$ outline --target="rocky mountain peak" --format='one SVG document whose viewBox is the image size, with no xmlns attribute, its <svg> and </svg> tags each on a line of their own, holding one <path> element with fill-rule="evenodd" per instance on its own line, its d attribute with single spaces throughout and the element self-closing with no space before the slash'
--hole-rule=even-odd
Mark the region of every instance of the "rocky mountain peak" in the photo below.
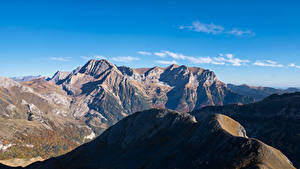
<svg viewBox="0 0 300 169">
<path fill-rule="evenodd" d="M 4 77 L 0 77 L 0 87 L 7 88 L 9 88 L 15 86 L 19 86 L 21 85 L 17 82 L 9 78 Z"/>
<path fill-rule="evenodd" d="M 170 69 L 171 70 L 175 68 L 178 68 L 180 66 L 176 64 L 171 64 L 171 65 L 166 68 L 166 69 Z"/>
<path fill-rule="evenodd" d="M 100 60 L 95 60 L 93 59 L 89 61 L 79 70 L 79 73 L 90 74 L 88 75 L 95 76 L 99 75 L 109 69 L 117 69 L 115 65 L 114 65 L 108 61 L 104 59 Z"/>
<path fill-rule="evenodd" d="M 134 70 L 129 67 L 123 66 L 119 66 L 118 68 L 120 72 L 124 75 L 132 76 L 134 72 L 132 71 Z"/>
<path fill-rule="evenodd" d="M 57 71 L 49 81 L 51 81 L 57 84 L 58 83 L 63 80 L 67 78 L 67 77 L 70 73 L 71 72 Z"/>
</svg>

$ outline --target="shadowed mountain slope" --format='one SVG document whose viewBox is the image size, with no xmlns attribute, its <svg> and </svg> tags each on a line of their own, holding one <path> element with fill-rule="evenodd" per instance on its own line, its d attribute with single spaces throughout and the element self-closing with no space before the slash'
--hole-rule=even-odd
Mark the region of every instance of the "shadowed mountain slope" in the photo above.
<svg viewBox="0 0 300 169">
<path fill-rule="evenodd" d="M 37 162 L 25 168 L 30 169 L 51 169 L 55 168 L 64 169 L 81 169 L 83 168 L 96 169 L 102 168 L 107 169 L 120 168 L 118 169 L 153 168 L 218 168 L 231 169 L 260 168 L 279 169 L 277 168 L 293 169 L 294 168 L 287 158 L 279 151 L 265 144 L 260 141 L 246 136 L 246 131 L 239 123 L 224 115 L 216 114 L 206 115 L 196 120 L 195 117 L 186 113 L 182 113 L 166 110 L 153 109 L 136 113 L 125 118 L 107 130 L 96 139 L 77 148 L 71 152 L 59 157 L 50 159 L 43 162 Z"/>
<path fill-rule="evenodd" d="M 300 93 L 292 93 L 290 94 L 276 95 L 272 95 L 261 101 L 256 103 L 245 105 L 231 105 L 211 107 L 206 107 L 199 110 L 193 112 L 192 114 L 201 119 L 203 115 L 208 114 L 221 113 L 226 115 L 240 122 L 245 128 L 247 130 L 248 136 L 256 138 L 270 145 L 275 148 L 280 149 L 293 163 L 296 167 L 300 168 Z"/>
</svg>

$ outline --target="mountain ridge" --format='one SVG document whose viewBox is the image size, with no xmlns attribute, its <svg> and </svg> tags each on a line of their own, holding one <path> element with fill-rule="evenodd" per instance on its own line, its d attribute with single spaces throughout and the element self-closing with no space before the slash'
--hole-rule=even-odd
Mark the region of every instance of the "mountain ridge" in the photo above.
<svg viewBox="0 0 300 169">
<path fill-rule="evenodd" d="M 298 169 L 300 165 L 299 161 L 300 153 L 299 143 L 300 139 L 299 131 L 300 133 L 300 105 L 299 107 L 300 99 L 300 91 L 295 93 L 289 93 L 280 95 L 274 94 L 268 97 L 263 100 L 258 102 L 245 105 L 237 105 L 237 104 L 221 106 L 214 106 L 216 107 L 208 106 L 190 113 L 196 117 L 199 115 L 201 119 L 203 115 L 210 114 L 218 113 L 226 115 L 239 122 L 244 126 L 247 131 L 249 137 L 254 137 L 270 145 L 271 146 L 281 150 L 293 163 Z"/>
<path fill-rule="evenodd" d="M 231 168 L 239 169 L 246 168 L 268 168 L 272 169 L 279 168 L 294 168 L 290 162 L 280 151 L 273 148 L 256 139 L 247 137 L 245 129 L 237 122 L 225 115 L 217 114 L 200 117 L 196 118 L 190 114 L 167 110 L 159 109 L 152 109 L 141 112 L 138 112 L 123 119 L 107 130 L 96 139 L 75 149 L 71 152 L 59 157 L 50 159 L 42 162 L 36 162 L 26 167 L 26 169 L 55 168 L 67 169 L 88 168 L 92 169 L 101 168 L 133 168 Z"/>
</svg>

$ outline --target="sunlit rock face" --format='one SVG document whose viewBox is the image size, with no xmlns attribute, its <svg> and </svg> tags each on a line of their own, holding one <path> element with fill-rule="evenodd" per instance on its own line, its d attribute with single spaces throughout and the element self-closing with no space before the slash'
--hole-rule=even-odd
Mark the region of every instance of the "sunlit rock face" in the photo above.
<svg viewBox="0 0 300 169">
<path fill-rule="evenodd" d="M 122 66 L 118 67 L 106 60 L 90 60 L 86 64 L 69 75 L 58 83 L 68 94 L 74 97 L 72 104 L 75 118 L 85 118 L 89 126 L 94 129 L 96 133 L 100 133 L 106 127 L 116 123 L 121 119 L 132 113 L 150 108 L 167 108 L 183 112 L 191 111 L 207 105 L 221 105 L 233 103 L 247 103 L 255 101 L 249 97 L 241 96 L 230 91 L 225 84 L 217 79 L 214 72 L 200 68 L 174 65 L 164 68 L 159 67 L 147 68 L 140 68 L 134 69 Z"/>
</svg>

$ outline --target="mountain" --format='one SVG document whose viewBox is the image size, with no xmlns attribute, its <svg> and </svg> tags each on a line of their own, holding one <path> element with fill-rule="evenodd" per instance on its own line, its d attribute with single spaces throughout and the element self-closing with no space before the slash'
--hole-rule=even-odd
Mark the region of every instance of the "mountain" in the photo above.
<svg viewBox="0 0 300 169">
<path fill-rule="evenodd" d="M 5 160 L 13 158 L 30 158 L 37 157 L 45 159 L 54 156 L 60 155 L 73 149 L 84 142 L 91 140 L 91 138 L 87 139 L 90 134 L 93 133 L 91 129 L 82 122 L 73 118 L 70 109 L 70 103 L 72 99 L 69 95 L 58 86 L 48 82 L 44 79 L 35 79 L 31 81 L 20 83 L 4 77 L 0 77 L 0 160 Z"/>
<path fill-rule="evenodd" d="M 247 131 L 247 135 L 259 139 L 275 148 L 280 149 L 292 162 L 298 169 L 300 166 L 300 107 L 300 93 L 292 93 L 288 94 L 279 95 L 275 94 L 270 96 L 259 102 L 246 105 L 236 105 L 238 104 L 231 105 L 211 107 L 211 106 L 203 108 L 192 113 L 193 115 L 202 117 L 205 114 L 209 114 L 220 113 L 228 116 L 240 122 L 244 126 Z"/>
<path fill-rule="evenodd" d="M 285 89 L 279 89 L 268 87 L 264 87 L 258 86 L 260 87 L 245 85 L 247 84 L 239 85 L 227 84 L 228 88 L 234 92 L 241 95 L 248 96 L 253 98 L 257 101 L 259 101 L 273 94 L 282 94 L 287 93 L 300 92 L 300 89 L 298 88 L 290 88 L 283 90 Z"/>
<path fill-rule="evenodd" d="M 249 103 L 254 101 L 253 99 L 233 93 L 225 84 L 217 79 L 214 72 L 200 68 L 174 65 L 164 68 L 159 67 L 134 69 L 122 66 L 117 67 L 106 60 L 91 60 L 83 66 L 70 74 L 65 79 L 55 83 L 61 86 L 67 93 L 75 98 L 72 104 L 81 109 L 78 114 L 72 114 L 78 119 L 84 118 L 89 126 L 98 134 L 128 115 L 135 112 L 151 108 L 168 108 L 182 112 L 187 112 L 208 105 L 221 105 L 233 103 Z"/>
<path fill-rule="evenodd" d="M 77 68 L 72 71 L 73 72 L 63 71 L 57 71 L 52 77 L 47 79 L 47 80 L 52 82 L 56 84 L 56 83 L 60 83 L 63 79 L 64 80 L 71 74 L 78 72 L 79 69 L 80 71 L 81 67 L 77 67 Z"/>
<path fill-rule="evenodd" d="M 47 77 L 44 77 L 40 75 L 36 76 L 26 76 L 12 77 L 11 79 L 15 80 L 14 81 L 21 82 L 32 81 L 30 80 L 38 79 L 42 78 L 47 79 Z"/>
<path fill-rule="evenodd" d="M 116 168 L 120 169 L 155 168 L 174 169 L 196 168 L 203 169 L 209 168 L 228 169 L 263 168 L 276 169 L 280 168 L 291 169 L 295 169 L 290 162 L 280 151 L 256 139 L 248 137 L 245 130 L 239 123 L 224 115 L 218 114 L 212 114 L 195 117 L 186 113 L 182 113 L 168 110 L 154 109 L 136 113 L 125 118 L 107 130 L 96 139 L 77 148 L 71 152 L 59 157 L 50 159 L 43 162 L 37 162 L 25 168 L 28 169 L 51 169 L 55 168 L 66 169 L 81 169 L 83 168 L 96 169 L 102 168 L 107 169 L 112 169 Z"/>
<path fill-rule="evenodd" d="M 165 68 L 159 67 L 134 69 L 122 66 L 118 67 L 106 60 L 90 60 L 85 65 L 70 72 L 62 72 L 58 71 L 52 78 L 46 80 L 42 78 L 20 83 L 7 78 L 0 78 L 0 160 L 5 160 L 13 158 L 36 158 L 40 157 L 44 159 L 65 153 L 82 144 L 95 138 L 108 128 L 127 116 L 136 112 L 151 108 L 168 108 L 182 112 L 188 112 L 202 107 L 208 105 L 222 105 L 234 103 L 249 103 L 254 101 L 253 99 L 233 93 L 225 84 L 217 79 L 214 72 L 200 68 L 172 65 Z"/>
</svg>

